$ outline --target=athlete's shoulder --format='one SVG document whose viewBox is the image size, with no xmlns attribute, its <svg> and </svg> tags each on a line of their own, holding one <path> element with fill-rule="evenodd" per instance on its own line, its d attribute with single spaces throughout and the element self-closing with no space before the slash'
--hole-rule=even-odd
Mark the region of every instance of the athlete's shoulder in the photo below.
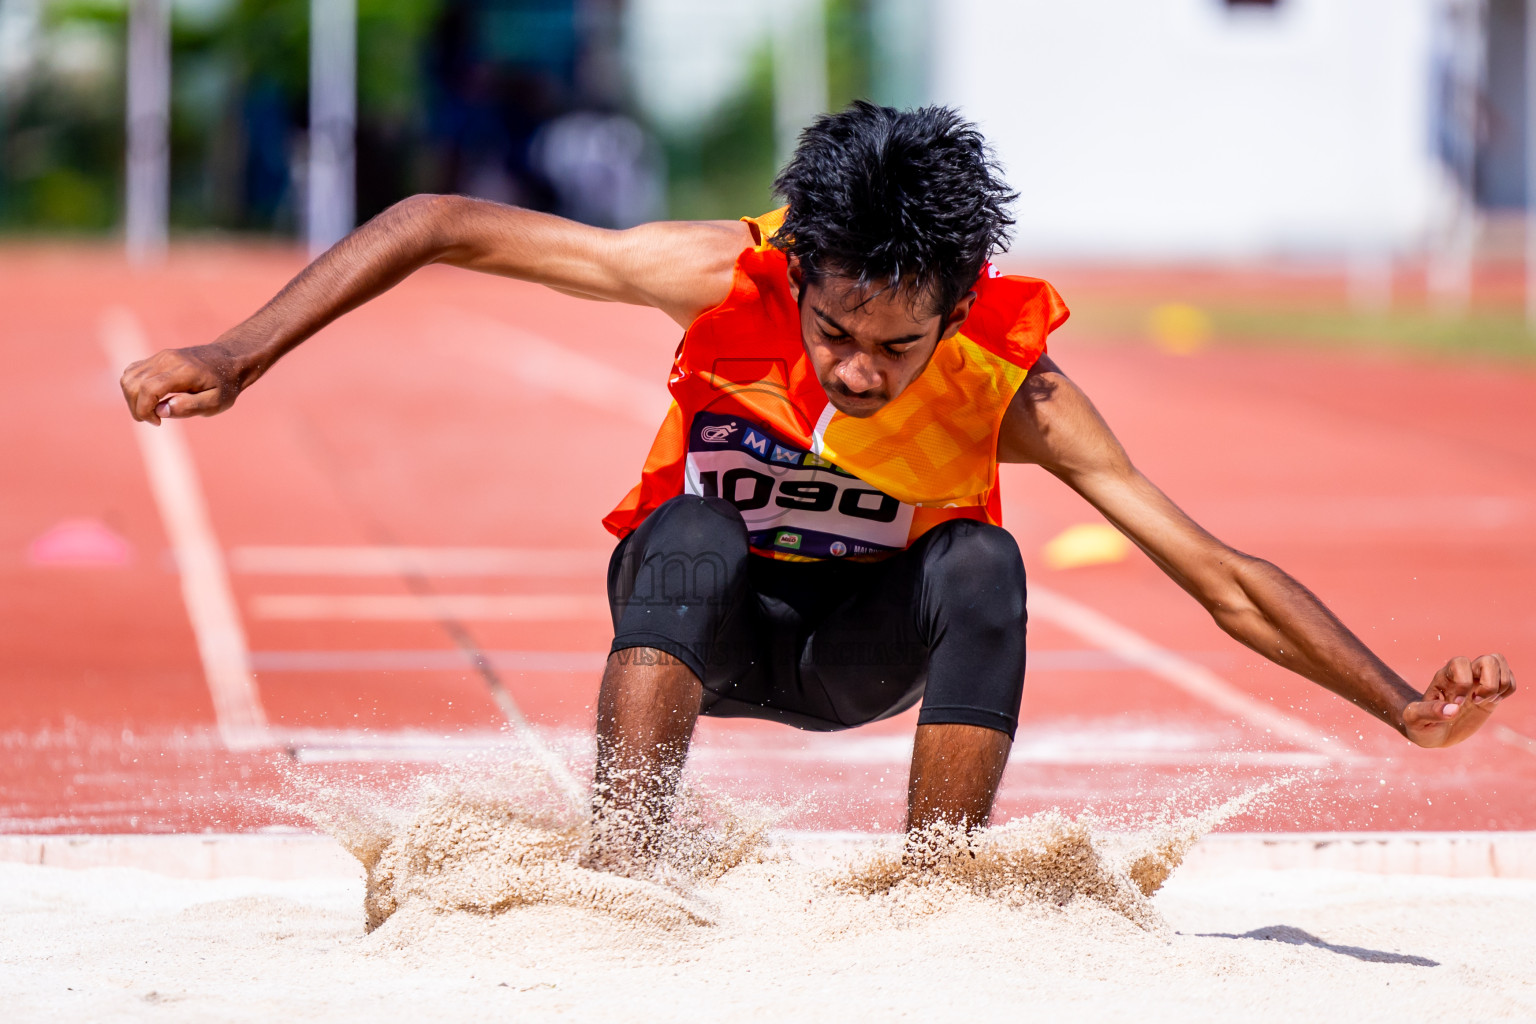
<svg viewBox="0 0 1536 1024">
<path fill-rule="evenodd" d="M 1005 274 L 989 263 L 983 270 L 975 285 L 977 297 L 963 330 L 965 334 L 995 352 L 1025 366 L 1032 365 L 1046 350 L 1046 338 L 1069 318 L 1070 312 L 1064 300 L 1050 283 L 1042 279 L 1018 275 Z"/>
<path fill-rule="evenodd" d="M 751 234 L 744 224 L 734 221 L 659 221 L 640 225 L 619 233 L 620 260 L 630 278 L 644 284 L 642 302 L 663 310 L 682 326 L 688 326 L 698 316 L 722 302 L 731 291 L 738 255 L 754 246 Z"/>
<path fill-rule="evenodd" d="M 697 221 L 672 220 L 645 223 L 621 232 L 625 244 L 633 251 L 647 253 L 652 258 L 661 257 L 693 265 L 701 262 L 730 265 L 739 253 L 755 246 L 755 237 L 746 224 L 739 221 Z"/>
<path fill-rule="evenodd" d="M 772 241 L 783 224 L 785 210 L 781 209 L 758 216 L 745 216 L 736 221 L 706 222 L 727 240 L 718 251 L 721 287 L 714 288 L 718 300 L 698 310 L 695 318 L 687 325 L 691 331 L 702 329 L 706 324 L 730 331 L 739 331 L 745 323 L 780 320 L 786 309 L 793 310 L 794 304 L 787 273 L 787 257 Z"/>
</svg>

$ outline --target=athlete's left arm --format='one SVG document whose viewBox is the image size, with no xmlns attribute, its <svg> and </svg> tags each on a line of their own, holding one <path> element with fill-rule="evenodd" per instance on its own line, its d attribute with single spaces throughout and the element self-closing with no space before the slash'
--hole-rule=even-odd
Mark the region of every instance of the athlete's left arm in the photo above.
<svg viewBox="0 0 1536 1024">
<path fill-rule="evenodd" d="M 1084 497 L 1210 613 L 1223 630 L 1253 650 L 1364 708 L 1422 747 L 1446 746 L 1465 740 L 1487 720 L 1497 702 L 1515 691 L 1514 679 L 1502 654 L 1453 658 L 1437 672 L 1422 695 L 1377 657 L 1304 586 L 1269 562 L 1235 551 L 1201 528 L 1133 465 L 1127 453 L 1087 397 L 1049 358 L 1040 359 L 1006 412 L 998 448 L 999 461 L 1040 464 Z"/>
</svg>

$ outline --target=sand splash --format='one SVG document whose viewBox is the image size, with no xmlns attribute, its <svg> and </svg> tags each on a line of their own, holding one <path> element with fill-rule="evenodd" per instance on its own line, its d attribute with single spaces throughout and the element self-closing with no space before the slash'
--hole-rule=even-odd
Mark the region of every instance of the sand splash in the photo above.
<svg viewBox="0 0 1536 1024">
<path fill-rule="evenodd" d="M 338 786 L 318 776 L 292 770 L 286 807 L 309 818 L 337 839 L 366 868 L 365 927 L 370 933 L 399 917 L 381 938 L 389 945 L 407 944 L 443 915 L 497 916 L 516 908 L 568 907 L 655 932 L 717 924 L 713 887 L 743 864 L 778 864 L 754 883 L 804 892 L 803 906 L 831 900 L 855 915 L 865 910 L 883 919 L 941 914 L 962 905 L 1006 908 L 1099 907 L 1150 932 L 1166 927 L 1150 899 L 1202 836 L 1228 819 L 1255 807 L 1291 778 L 1260 786 L 1193 814 L 1178 814 L 1172 802 L 1128 826 L 1050 810 L 968 834 L 941 825 L 911 837 L 881 839 L 847 848 L 834 863 L 795 863 L 794 851 L 768 835 L 776 815 L 685 784 L 656 862 L 627 877 L 581 866 L 591 833 L 588 819 L 548 789 L 541 769 L 516 762 L 444 770 L 389 787 Z"/>
<path fill-rule="evenodd" d="M 1148 820 L 1143 832 L 1114 832 L 1090 813 L 1072 818 L 1054 809 L 974 832 L 938 825 L 906 838 L 899 846 L 866 856 L 832 884 L 845 891 L 886 899 L 911 912 L 933 912 L 952 904 L 959 894 L 975 895 L 1005 906 L 1099 904 L 1149 931 L 1161 930 L 1163 922 L 1150 900 L 1200 838 L 1226 820 L 1241 813 L 1291 781 L 1285 779 L 1248 791 L 1191 816 L 1178 816 L 1168 804 Z"/>
<path fill-rule="evenodd" d="M 459 768 L 426 775 L 387 789 L 333 786 L 315 775 L 289 771 L 290 794 L 283 805 L 315 822 L 358 859 L 366 870 L 365 927 L 371 933 L 399 912 L 494 915 L 516 907 L 547 905 L 585 908 L 611 917 L 666 928 L 714 923 L 705 886 L 758 852 L 773 818 L 762 809 L 738 804 L 721 796 L 684 786 L 669 829 L 658 845 L 661 857 L 626 876 L 581 867 L 581 856 L 591 837 L 590 820 L 551 790 L 541 767 L 514 762 Z"/>
</svg>

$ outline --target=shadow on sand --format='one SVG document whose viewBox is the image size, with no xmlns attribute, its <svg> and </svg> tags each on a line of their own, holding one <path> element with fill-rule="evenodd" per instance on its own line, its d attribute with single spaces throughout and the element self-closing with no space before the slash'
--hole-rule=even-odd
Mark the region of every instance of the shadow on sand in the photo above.
<svg viewBox="0 0 1536 1024">
<path fill-rule="evenodd" d="M 1242 934 L 1222 933 L 1193 933 L 1194 937 L 1202 937 L 1275 941 L 1295 945 L 1311 946 L 1354 958 L 1365 962 L 1404 964 L 1427 967 L 1440 966 L 1439 962 L 1423 957 L 1330 943 L 1299 928 L 1283 925 L 1275 925 L 1255 929 Z"/>
</svg>

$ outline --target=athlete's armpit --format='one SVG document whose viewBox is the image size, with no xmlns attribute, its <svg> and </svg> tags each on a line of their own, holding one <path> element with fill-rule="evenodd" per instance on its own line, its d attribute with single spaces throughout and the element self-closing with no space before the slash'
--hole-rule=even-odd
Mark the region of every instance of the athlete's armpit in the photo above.
<svg viewBox="0 0 1536 1024">
<path fill-rule="evenodd" d="M 1127 470 L 1131 464 L 1121 445 L 1086 395 L 1067 377 L 1048 355 L 1042 355 L 1031 369 L 1005 413 L 998 443 L 998 462 L 1037 464 L 1060 476 L 1069 473 L 1102 469 Z"/>
</svg>

